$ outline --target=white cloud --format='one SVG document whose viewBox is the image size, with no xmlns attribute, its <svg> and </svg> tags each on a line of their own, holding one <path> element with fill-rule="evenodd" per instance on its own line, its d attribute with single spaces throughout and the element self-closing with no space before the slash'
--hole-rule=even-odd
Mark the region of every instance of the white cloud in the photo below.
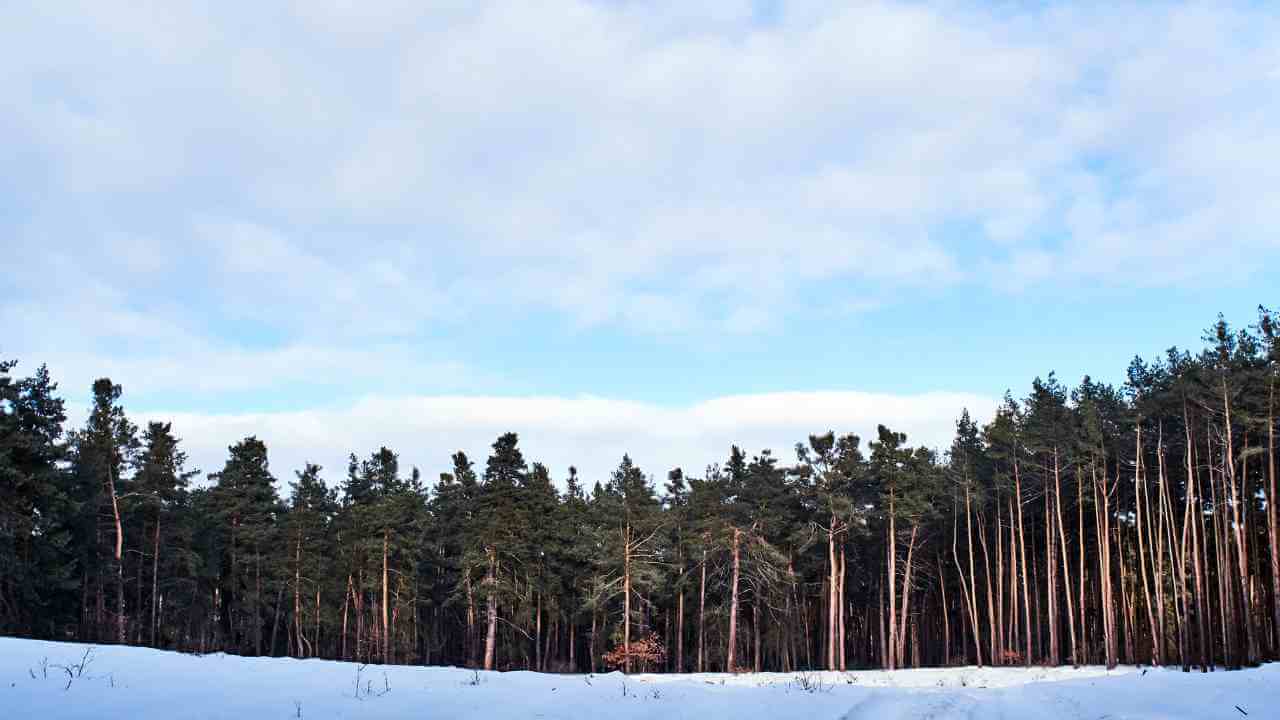
<svg viewBox="0 0 1280 720">
<path fill-rule="evenodd" d="M 949 446 L 956 420 L 964 407 L 977 419 L 989 418 L 998 400 L 973 394 L 940 392 L 905 395 L 833 391 L 728 396 L 686 406 L 667 406 L 601 397 L 397 396 L 369 397 L 342 407 L 270 413 L 214 414 L 147 412 L 134 419 L 172 421 L 191 458 L 192 466 L 211 473 L 222 468 L 228 446 L 250 434 L 267 442 L 274 474 L 285 481 L 307 461 L 323 464 L 330 483 L 344 476 L 349 451 L 364 457 L 384 444 L 401 454 L 402 466 L 417 465 L 429 480 L 449 469 L 449 455 L 461 448 L 481 469 L 491 444 L 501 432 L 518 431 L 526 460 L 544 462 L 560 482 L 572 463 L 588 481 L 605 480 L 625 452 L 660 480 L 673 466 L 699 477 L 707 464 L 723 462 L 734 442 L 751 455 L 767 448 L 784 462 L 792 462 L 794 444 L 825 430 L 858 433 L 866 441 L 874 438 L 877 423 L 908 433 L 910 442 L 944 450 Z"/>
<path fill-rule="evenodd" d="M 496 387 L 459 360 L 448 331 L 460 328 L 620 328 L 644 336 L 680 336 L 705 349 L 736 333 L 779 332 L 873 309 L 898 310 L 932 291 L 964 283 L 1010 290 L 1073 284 L 1072 299 L 1109 286 L 1223 288 L 1275 265 L 1280 238 L 1280 94 L 1276 94 L 1280 22 L 1268 6 L 1254 3 L 1058 6 L 949 2 L 782 3 L 766 22 L 753 18 L 752 2 L 330 2 L 254 5 L 30 3 L 8 9 L 0 26 L 0 165 L 0 226 L 7 272 L 0 275 L 0 320 L 9 352 L 28 362 L 47 360 L 72 397 L 107 373 L 135 396 L 260 391 L 261 405 L 281 405 L 282 388 L 341 386 L 346 398 L 429 378 L 412 392 L 500 392 L 523 385 L 517 357 L 500 357 L 514 383 Z M 557 463 L 576 459 L 552 448 Z"/>
<path fill-rule="evenodd" d="M 893 286 L 970 280 L 1002 287 L 1029 255 L 1051 258 L 1056 277 L 1129 282 L 1129 263 L 1143 263 L 1149 283 L 1213 277 L 1253 252 L 1275 253 L 1277 164 L 1280 141 L 1275 84 L 1277 18 L 1258 6 L 1228 4 L 998 10 L 979 3 L 782 3 L 774 19 L 757 24 L 748 1 L 691 7 L 686 3 L 495 2 L 419 5 L 393 2 L 299 4 L 271 13 L 224 3 L 207 12 L 166 5 L 112 9 L 42 3 L 8 18 L 0 62 L 10 141 L 36 153 L 48 178 L 42 190 L 125 207 L 70 227 L 37 217 L 34 233 L 90 233 L 67 243 L 95 244 L 95 233 L 116 233 L 160 245 L 208 233 L 203 217 L 242 232 L 236 257 L 262 264 L 274 242 L 309 262 L 276 269 L 319 271 L 306 298 L 237 265 L 208 270 L 249 308 L 267 301 L 295 317 L 310 308 L 325 327 L 364 327 L 370 315 L 342 316 L 357 298 L 388 294 L 408 318 L 383 332 L 404 332 L 447 311 L 462 314 L 515 301 L 551 308 L 585 324 L 617 324 L 648 333 L 677 312 L 686 330 L 759 328 L 760 304 L 775 307 L 768 324 L 785 319 L 787 297 L 814 277 L 837 278 L 859 297 L 886 279 Z M 681 285 L 679 277 L 715 275 L 744 266 L 770 285 Z M 367 252 L 414 282 L 413 293 L 368 275 Z M 1085 217 L 1069 179 L 1094 175 L 1102 196 Z M 531 292 L 529 282 L 551 274 L 564 279 L 556 292 Z M 1191 249 L 1208 241 L 1224 252 L 1188 260 Z M 979 229 L 961 242 L 948 233 L 956 224 Z"/>
</svg>

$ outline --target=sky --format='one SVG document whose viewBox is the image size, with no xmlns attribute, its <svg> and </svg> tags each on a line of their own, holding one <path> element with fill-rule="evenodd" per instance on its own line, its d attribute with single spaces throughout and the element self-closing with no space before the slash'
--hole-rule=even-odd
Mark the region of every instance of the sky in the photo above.
<svg viewBox="0 0 1280 720">
<path fill-rule="evenodd" d="M 517 430 L 527 458 L 544 462 L 559 479 L 573 463 L 589 482 L 604 479 L 625 451 L 657 478 L 676 465 L 695 475 L 727 456 L 729 443 L 791 459 L 795 442 L 827 429 L 873 436 L 878 422 L 907 433 L 911 442 L 944 449 L 962 408 L 985 420 L 1007 388 L 1018 396 L 1051 370 L 1069 384 L 1086 374 L 1119 384 L 1130 358 L 1198 344 L 1219 311 L 1238 326 L 1253 322 L 1257 304 L 1280 305 L 1280 14 L 1271 3 L 751 2 L 310 0 L 303 3 L 19 2 L 6 9 L 0 43 L 0 356 L 49 366 L 78 424 L 95 377 L 114 379 L 134 420 L 171 419 L 196 468 L 216 472 L 233 442 L 252 433 L 266 440 L 278 479 L 312 460 L 337 482 L 352 451 L 363 457 L 385 444 L 431 479 L 460 448 L 480 464 L 497 433 Z"/>
</svg>

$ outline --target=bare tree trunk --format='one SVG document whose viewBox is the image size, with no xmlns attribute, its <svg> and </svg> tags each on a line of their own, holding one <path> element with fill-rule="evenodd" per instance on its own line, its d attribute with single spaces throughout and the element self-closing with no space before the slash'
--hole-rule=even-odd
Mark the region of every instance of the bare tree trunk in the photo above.
<svg viewBox="0 0 1280 720">
<path fill-rule="evenodd" d="M 1211 641 L 1207 629 L 1207 599 L 1205 588 L 1207 578 L 1204 557 L 1203 538 L 1204 540 L 1203 507 L 1199 499 L 1195 458 L 1196 448 L 1192 432 L 1192 427 L 1184 399 L 1183 414 L 1186 443 L 1185 457 L 1189 507 L 1187 512 L 1192 523 L 1191 537 L 1192 543 L 1197 629 L 1197 642 L 1202 672 L 1208 672 L 1213 653 L 1210 645 Z"/>
<path fill-rule="evenodd" d="M 983 564 L 986 593 L 986 603 L 989 635 L 989 658 L 992 664 L 999 664 L 998 644 L 999 632 L 996 624 L 995 605 L 993 595 L 992 576 L 990 558 L 986 533 L 986 525 L 983 512 L 980 508 L 977 513 L 978 521 L 978 535 L 983 557 Z"/>
<path fill-rule="evenodd" d="M 1239 480 L 1236 473 L 1231 409 L 1225 378 L 1222 383 L 1225 433 L 1224 452 L 1224 480 L 1229 488 L 1233 531 L 1235 541 L 1240 589 L 1240 614 L 1239 621 L 1244 631 L 1243 664 L 1256 665 L 1258 655 L 1253 618 L 1253 610 L 1248 563 L 1248 543 L 1245 528 L 1246 519 L 1242 514 L 1242 496 L 1244 492 L 1243 484 L 1247 481 L 1247 472 Z"/>
<path fill-rule="evenodd" d="M 1275 407 L 1276 383 L 1273 375 L 1269 384 L 1267 421 L 1267 440 L 1268 478 L 1267 513 L 1270 567 L 1272 584 L 1273 641 L 1272 658 L 1280 656 L 1280 532 L 1276 504 L 1280 499 L 1277 493 L 1277 473 L 1275 431 Z"/>
<path fill-rule="evenodd" d="M 108 492 L 111 503 L 114 525 L 114 564 L 116 592 L 116 642 L 123 645 L 126 641 L 126 620 L 124 600 L 123 555 L 123 537 L 121 516 L 115 488 L 114 471 L 108 466 L 106 491 Z"/>
<path fill-rule="evenodd" d="M 898 645 L 897 609 L 896 586 L 897 582 L 896 561 L 896 537 L 894 492 L 891 484 L 889 496 L 888 562 L 889 612 L 888 645 L 886 652 L 888 660 L 888 669 L 893 671 L 897 666 L 896 649 Z"/>
<path fill-rule="evenodd" d="M 151 615 L 150 644 L 154 647 L 158 647 L 157 638 L 159 622 L 158 611 L 159 606 L 158 583 L 158 562 L 160 546 L 161 518 L 161 513 L 158 508 L 153 539 L 152 587 L 151 592 Z"/>
<path fill-rule="evenodd" d="M 1075 623 L 1075 617 L 1071 592 L 1072 588 L 1068 559 L 1069 555 L 1065 537 L 1064 523 L 1062 513 L 1059 453 L 1055 447 L 1054 454 L 1054 503 L 1060 548 L 1062 555 L 1063 582 L 1067 607 L 1067 612 L 1072 662 L 1075 667 L 1081 663 L 1079 652 Z"/>
<path fill-rule="evenodd" d="M 1139 422 L 1136 430 L 1135 443 L 1135 468 L 1134 472 L 1136 529 L 1138 544 L 1138 554 L 1137 558 L 1142 586 L 1144 606 L 1152 639 L 1152 664 L 1163 665 L 1158 637 L 1158 624 L 1156 618 L 1156 610 L 1152 602 L 1147 573 L 1149 549 L 1144 541 L 1150 526 L 1150 512 L 1149 503 L 1144 500 L 1146 493 L 1146 477 L 1144 471 L 1141 425 Z M 1144 514 L 1147 521 L 1144 527 Z"/>
<path fill-rule="evenodd" d="M 838 580 L 838 569 L 835 545 L 836 526 L 837 520 L 833 512 L 831 519 L 831 524 L 828 529 L 828 565 L 829 569 L 827 593 L 827 670 L 837 670 L 837 661 L 836 648 L 838 631 L 837 622 L 837 611 L 839 603 L 837 598 Z"/>
<path fill-rule="evenodd" d="M 296 653 L 299 657 L 306 657 L 307 653 L 303 639 L 301 603 L 300 596 L 300 569 L 301 565 L 300 556 L 302 534 L 300 529 L 295 540 L 295 568 L 294 591 L 294 608 L 293 629 L 294 645 Z"/>
<path fill-rule="evenodd" d="M 590 659 L 589 663 L 592 673 L 596 673 L 596 661 L 597 657 L 596 650 L 596 643 L 598 620 L 598 614 L 593 606 L 591 613 L 592 617 L 592 623 L 591 634 L 589 640 L 589 655 Z"/>
<path fill-rule="evenodd" d="M 478 664 L 476 634 L 477 611 L 470 571 L 464 577 L 464 585 L 467 602 L 466 620 L 467 626 L 464 649 L 468 664 L 473 667 Z"/>
<path fill-rule="evenodd" d="M 676 664 L 675 671 L 678 673 L 684 673 L 684 614 L 685 594 L 682 586 L 678 589 L 677 604 L 676 657 Z M 683 562 L 680 568 L 683 577 Z"/>
<path fill-rule="evenodd" d="M 255 568 L 254 623 L 254 656 L 261 656 L 262 632 L 261 562 L 261 550 L 255 540 L 254 546 Z"/>
<path fill-rule="evenodd" d="M 1165 550 L 1166 532 L 1172 519 L 1166 512 L 1165 496 L 1166 492 L 1163 435 L 1163 423 L 1158 430 L 1156 454 L 1157 458 L 1157 514 L 1154 537 L 1151 543 L 1154 562 L 1154 579 L 1157 613 L 1156 654 L 1159 664 L 1163 665 L 1168 662 L 1166 651 L 1166 603 Z M 1148 498 L 1147 506 L 1150 507 L 1149 490 L 1143 489 Z M 1151 513 L 1148 508 L 1148 520 Z"/>
<path fill-rule="evenodd" d="M 1056 666 L 1061 664 L 1061 658 L 1058 634 L 1059 619 L 1057 609 L 1057 593 L 1054 533 L 1053 522 L 1055 516 L 1052 510 L 1052 494 L 1046 486 L 1044 495 L 1045 511 L 1044 533 L 1045 549 L 1045 571 L 1047 607 L 1047 617 L 1049 633 L 1049 665 Z"/>
<path fill-rule="evenodd" d="M 837 596 L 838 602 L 838 655 L 839 669 L 843 672 L 847 669 L 846 658 L 847 643 L 846 624 L 846 552 L 842 542 L 840 553 L 839 589 Z"/>
<path fill-rule="evenodd" d="M 706 558 L 707 552 L 704 544 L 702 553 L 701 574 L 698 620 L 698 643 L 697 672 L 701 673 L 704 672 L 705 662 L 705 647 L 704 643 L 705 623 L 706 572 Z"/>
<path fill-rule="evenodd" d="M 886 635 L 885 602 L 886 590 L 882 587 L 877 587 L 877 595 L 879 603 L 879 612 L 878 612 L 880 663 L 881 667 L 888 667 L 890 662 L 889 657 L 891 653 Z"/>
<path fill-rule="evenodd" d="M 350 602 L 353 593 L 352 582 L 352 577 L 349 573 L 347 587 L 347 591 L 344 597 L 342 617 L 342 639 L 341 643 L 342 651 L 342 659 L 349 660 L 350 658 L 347 647 L 348 633 L 348 614 Z"/>
<path fill-rule="evenodd" d="M 624 672 L 629 674 L 631 670 L 630 647 L 631 597 L 631 529 L 628 524 L 624 530 L 623 536 L 624 544 L 624 569 L 623 598 L 624 602 L 623 621 L 624 625 L 623 646 Z"/>
<path fill-rule="evenodd" d="M 997 642 L 991 660 L 991 664 L 1006 664 L 1006 650 L 1008 646 L 1005 636 L 1005 628 L 1004 554 L 1003 515 L 999 494 L 997 491 L 994 504 L 996 515 L 995 539 L 996 543 L 996 587 L 995 591 L 996 605 L 996 619 L 994 625 Z"/>
<path fill-rule="evenodd" d="M 1095 460 L 1091 467 L 1093 477 L 1096 521 L 1098 540 L 1099 567 L 1102 621 L 1104 637 L 1104 648 L 1105 664 L 1109 670 L 1117 665 L 1116 656 L 1114 603 L 1112 583 L 1110 531 L 1109 490 L 1105 472 L 1100 477 Z"/>
<path fill-rule="evenodd" d="M 1082 471 L 1078 463 L 1076 468 L 1077 488 L 1077 541 L 1079 574 L 1078 593 L 1078 603 L 1081 656 L 1076 659 L 1080 663 L 1088 664 L 1089 644 L 1086 616 L 1086 586 L 1087 570 L 1085 544 L 1085 526 L 1083 510 L 1084 500 L 1083 488 L 1084 484 Z"/>
<path fill-rule="evenodd" d="M 488 569 L 485 581 L 487 597 L 486 601 L 487 625 L 483 666 L 485 670 L 492 670 L 494 666 L 496 642 L 497 620 L 497 606 L 495 566 L 496 562 L 496 548 L 490 546 L 488 550 Z"/>
<path fill-rule="evenodd" d="M 939 591 L 943 624 L 943 662 L 944 666 L 951 666 L 951 648 L 949 614 L 947 600 L 946 587 L 944 577 L 944 567 L 940 555 L 936 559 L 938 570 Z"/>
<path fill-rule="evenodd" d="M 726 671 L 736 673 L 738 669 L 736 662 L 738 600 L 738 590 L 740 571 L 740 544 L 741 530 L 734 528 L 732 549 L 733 559 L 733 568 L 731 586 L 731 598 L 728 637 L 728 645 L 726 665 Z"/>
<path fill-rule="evenodd" d="M 1009 556 L 1010 560 L 1009 583 L 1009 592 L 1010 604 L 1008 641 L 1007 646 L 1011 651 L 1022 643 L 1018 628 L 1019 624 L 1020 597 L 1018 592 L 1019 562 L 1017 536 L 1017 524 L 1014 509 L 1014 500 L 1010 498 L 1008 505 L 1010 523 L 1009 528 Z"/>
<path fill-rule="evenodd" d="M 315 592 L 314 615 L 314 628 L 312 642 L 312 648 L 318 655 L 320 651 L 320 613 L 321 605 L 320 590 L 318 586 Z"/>
<path fill-rule="evenodd" d="M 909 615 L 909 608 L 913 563 L 913 553 L 918 531 L 918 526 L 913 525 L 909 543 L 903 584 L 901 617 L 899 623 L 900 628 L 906 629 Z M 905 665 L 906 632 L 900 632 L 896 649 L 897 659 L 897 666 L 901 667 Z"/>
<path fill-rule="evenodd" d="M 389 558 L 389 530 L 384 528 L 384 537 L 382 555 L 382 605 L 381 610 L 382 618 L 383 662 L 390 665 L 392 661 L 391 654 L 390 623 L 388 612 L 389 608 L 388 583 L 389 577 L 388 568 Z"/>
<path fill-rule="evenodd" d="M 1020 478 L 1019 463 L 1015 455 L 1013 464 L 1017 502 L 1017 527 L 1020 557 L 1024 621 L 1024 644 L 1025 648 L 1024 663 L 1028 668 L 1032 663 L 1032 643 L 1031 606 L 1028 577 L 1029 568 L 1027 560 L 1023 513 L 1022 507 L 1023 499 Z"/>
<path fill-rule="evenodd" d="M 1189 586 L 1187 580 L 1189 562 L 1194 566 L 1194 560 L 1187 555 L 1192 542 L 1192 519 L 1191 512 L 1194 502 L 1194 485 L 1193 476 L 1189 474 L 1187 478 L 1182 528 L 1178 548 L 1178 557 L 1177 561 L 1181 615 L 1179 626 L 1180 661 L 1184 672 L 1189 672 L 1191 651 L 1189 639 L 1190 630 L 1191 602 Z M 1161 456 L 1161 473 L 1164 475 L 1163 456 Z"/>
<path fill-rule="evenodd" d="M 971 490 L 966 469 L 965 503 L 966 511 L 966 525 L 969 575 L 967 600 L 969 604 L 977 667 L 983 667 L 980 630 L 978 618 L 975 564 L 973 542 L 971 498 Z"/>
<path fill-rule="evenodd" d="M 963 602 L 962 608 L 967 616 L 968 628 L 972 635 L 978 665 L 981 666 L 981 648 L 978 627 L 977 611 L 973 604 L 973 596 L 958 554 L 958 522 L 955 518 L 953 509 L 953 535 L 952 552 L 953 558 L 961 585 L 961 595 Z M 962 636 L 961 648 L 964 648 L 963 635 L 966 626 L 963 622 L 961 626 Z M 962 663 L 965 657 L 962 653 Z"/>
</svg>

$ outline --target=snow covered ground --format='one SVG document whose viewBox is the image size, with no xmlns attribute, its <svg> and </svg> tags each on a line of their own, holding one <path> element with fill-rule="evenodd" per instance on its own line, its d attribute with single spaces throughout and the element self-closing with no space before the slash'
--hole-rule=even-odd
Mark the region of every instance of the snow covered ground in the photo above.
<svg viewBox="0 0 1280 720">
<path fill-rule="evenodd" d="M 962 668 L 810 674 L 566 675 L 476 672 L 457 668 L 360 666 L 332 661 L 249 658 L 221 655 L 195 656 L 125 647 L 96 646 L 83 670 L 76 669 L 90 646 L 0 638 L 0 718 L 54 720 L 65 718 L 213 719 L 442 718 L 608 718 L 783 719 L 788 718 L 1001 718 L 1117 720 L 1124 718 L 1280 718 L 1280 664 L 1237 673 L 1187 674 L 1172 670 L 1105 669 L 990 669 Z"/>
</svg>

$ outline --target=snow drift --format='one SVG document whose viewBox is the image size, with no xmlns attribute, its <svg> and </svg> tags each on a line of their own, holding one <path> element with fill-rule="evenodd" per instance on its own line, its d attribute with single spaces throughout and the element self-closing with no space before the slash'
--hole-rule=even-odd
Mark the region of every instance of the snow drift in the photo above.
<svg viewBox="0 0 1280 720">
<path fill-rule="evenodd" d="M 329 661 L 239 657 L 220 654 L 198 656 L 120 646 L 98 646 L 0 638 L 0 718 L 43 720 L 129 718 L 148 720 L 187 718 L 241 720 L 251 719 L 472 718 L 480 719 L 555 718 L 719 718 L 783 720 L 787 718 L 1031 718 L 1035 720 L 1151 718 L 1274 718 L 1280 707 L 1280 664 L 1235 673 L 1185 674 L 1175 670 L 1124 668 L 958 668 L 837 673 L 633 675 L 560 675 L 525 672 L 495 673 L 443 667 L 379 666 Z"/>
</svg>

